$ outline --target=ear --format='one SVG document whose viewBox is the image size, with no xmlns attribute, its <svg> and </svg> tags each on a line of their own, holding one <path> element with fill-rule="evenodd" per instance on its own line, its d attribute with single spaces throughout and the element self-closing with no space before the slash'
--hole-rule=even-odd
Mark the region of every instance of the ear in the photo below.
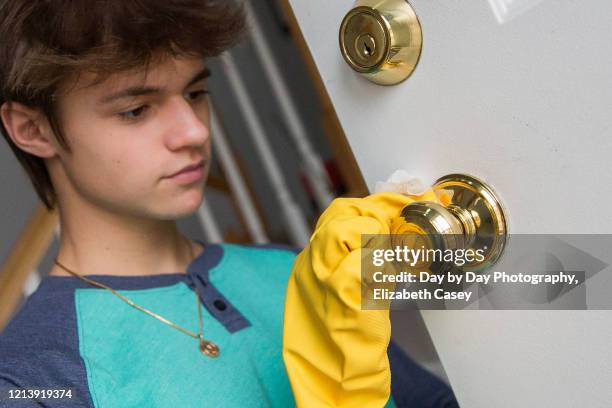
<svg viewBox="0 0 612 408">
<path fill-rule="evenodd" d="M 33 155 L 44 158 L 49 158 L 57 154 L 57 150 L 54 134 L 45 115 L 39 109 L 31 108 L 17 102 L 4 102 L 0 108 L 0 117 L 8 134 L 12 140 L 20 149 Z"/>
</svg>

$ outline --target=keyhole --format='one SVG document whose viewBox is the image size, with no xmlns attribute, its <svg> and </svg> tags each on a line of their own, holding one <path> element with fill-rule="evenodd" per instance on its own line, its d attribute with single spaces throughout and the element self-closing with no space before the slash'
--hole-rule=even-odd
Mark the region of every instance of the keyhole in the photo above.
<svg viewBox="0 0 612 408">
<path fill-rule="evenodd" d="M 366 59 L 371 57 L 374 53 L 376 49 L 376 45 L 375 40 L 371 35 L 366 33 L 361 35 L 358 40 L 359 47 L 362 55 Z"/>
</svg>

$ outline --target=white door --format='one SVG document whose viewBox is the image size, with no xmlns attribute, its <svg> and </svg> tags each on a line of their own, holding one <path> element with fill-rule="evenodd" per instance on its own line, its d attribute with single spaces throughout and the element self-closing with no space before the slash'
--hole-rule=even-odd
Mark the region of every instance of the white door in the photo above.
<svg viewBox="0 0 612 408">
<path fill-rule="evenodd" d="M 576 0 L 410 0 L 423 28 L 423 49 L 417 68 L 408 80 L 390 88 L 373 84 L 349 68 L 341 56 L 337 40 L 340 23 L 353 4 L 352 0 L 289 0 L 371 192 L 377 180 L 385 180 L 395 169 L 404 169 L 428 183 L 448 173 L 468 173 L 486 180 L 497 192 L 507 208 L 510 234 L 582 233 L 597 234 L 612 233 L 612 216 L 607 212 L 612 196 L 612 172 L 609 164 L 612 153 L 612 2 L 605 0 L 580 1 Z M 461 407 L 612 407 L 612 314 L 608 311 L 583 311 L 422 311 L 422 316 Z"/>
</svg>

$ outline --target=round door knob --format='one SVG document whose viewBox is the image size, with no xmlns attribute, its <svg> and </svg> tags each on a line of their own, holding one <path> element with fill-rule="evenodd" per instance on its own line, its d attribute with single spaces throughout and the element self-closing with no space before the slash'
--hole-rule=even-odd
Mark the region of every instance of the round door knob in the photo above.
<svg viewBox="0 0 612 408">
<path fill-rule="evenodd" d="M 341 53 L 350 67 L 361 74 L 372 82 L 383 85 L 392 85 L 403 81 L 412 73 L 418 62 L 421 53 L 422 41 L 421 27 L 415 12 L 406 0 L 358 0 L 344 18 L 341 24 L 339 37 Z"/>
<path fill-rule="evenodd" d="M 470 249 L 481 251 L 482 256 L 466 262 L 462 268 L 472 271 L 480 271 L 493 265 L 503 253 L 507 237 L 506 217 L 501 203 L 496 193 L 484 182 L 475 177 L 463 174 L 452 174 L 439 178 L 434 185 L 433 190 L 445 190 L 438 196 L 446 196 L 444 204 L 426 201 L 418 201 L 410 204 L 403 208 L 401 216 L 406 224 L 398 228 L 402 233 L 419 234 L 427 249 L 444 250 Z M 429 265 L 431 271 L 436 273 L 443 272 L 451 265 L 440 262 Z"/>
</svg>

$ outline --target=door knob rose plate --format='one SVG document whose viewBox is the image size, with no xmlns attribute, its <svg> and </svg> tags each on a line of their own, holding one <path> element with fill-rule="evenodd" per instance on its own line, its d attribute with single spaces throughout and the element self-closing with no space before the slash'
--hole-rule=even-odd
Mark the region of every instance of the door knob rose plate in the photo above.
<svg viewBox="0 0 612 408">
<path fill-rule="evenodd" d="M 406 223 L 403 230 L 426 235 L 427 248 L 446 250 L 466 249 L 479 250 L 482 255 L 463 265 L 463 270 L 478 271 L 486 269 L 497 262 L 502 254 L 507 241 L 507 217 L 498 196 L 489 185 L 476 177 L 464 174 L 451 174 L 439 178 L 432 187 L 435 192 L 441 193 L 447 198 L 443 204 L 427 201 L 418 201 L 410 204 L 403 208 L 401 215 Z"/>
</svg>

